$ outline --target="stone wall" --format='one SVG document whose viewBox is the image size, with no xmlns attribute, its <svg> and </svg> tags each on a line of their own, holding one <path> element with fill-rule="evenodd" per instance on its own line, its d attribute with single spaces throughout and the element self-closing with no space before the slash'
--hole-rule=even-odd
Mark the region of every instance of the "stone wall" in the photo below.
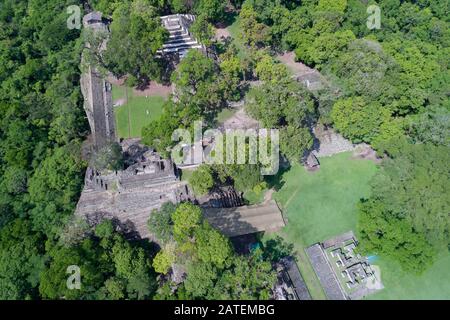
<svg viewBox="0 0 450 320">
<path fill-rule="evenodd" d="M 147 222 L 153 210 L 158 209 L 166 202 L 178 203 L 184 201 L 194 201 L 195 199 L 185 182 L 180 181 L 174 165 L 170 160 L 162 159 L 159 155 L 135 141 L 131 144 L 123 143 L 126 167 L 124 170 L 102 172 L 90 167 L 86 170 L 84 189 L 80 197 L 76 210 L 76 214 L 84 217 L 89 221 L 100 221 L 104 218 L 116 220 L 136 237 L 151 238 L 147 228 Z"/>
<path fill-rule="evenodd" d="M 114 116 L 112 100 L 112 87 L 110 83 L 106 81 L 103 75 L 99 72 L 95 66 L 88 66 L 81 76 L 80 82 L 82 92 L 84 99 L 84 107 L 90 126 L 93 138 L 95 148 L 99 149 L 111 142 L 116 140 L 115 120 Z M 83 24 L 86 29 L 90 29 L 94 32 L 109 32 L 107 24 L 102 21 L 101 17 L 101 13 L 93 12 L 86 15 L 83 19 Z M 89 48 L 89 43 L 85 45 Z"/>
</svg>

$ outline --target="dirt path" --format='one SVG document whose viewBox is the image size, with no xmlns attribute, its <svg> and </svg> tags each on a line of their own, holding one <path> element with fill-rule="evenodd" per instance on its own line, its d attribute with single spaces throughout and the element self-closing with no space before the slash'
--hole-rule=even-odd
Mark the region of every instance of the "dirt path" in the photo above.
<svg viewBox="0 0 450 320">
<path fill-rule="evenodd" d="M 136 96 L 160 96 L 166 98 L 168 98 L 172 92 L 172 86 L 167 86 L 151 81 L 149 85 L 144 89 L 142 90 L 134 88 L 132 93 Z"/>
<path fill-rule="evenodd" d="M 161 84 L 158 83 L 154 81 L 150 81 L 149 85 L 143 89 L 138 89 L 134 88 L 133 87 L 132 92 L 134 96 L 160 96 L 166 98 L 168 98 L 173 91 L 173 90 L 172 86 L 168 86 Z M 119 86 L 125 86 L 124 82 L 124 78 L 122 78 L 118 79 L 112 76 L 108 76 L 108 80 L 111 84 Z"/>
<path fill-rule="evenodd" d="M 314 69 L 311 68 L 300 62 L 295 61 L 295 53 L 293 52 L 285 52 L 284 54 L 280 55 L 277 56 L 277 59 L 287 66 L 295 75 L 300 75 L 308 73 L 314 72 Z"/>
<path fill-rule="evenodd" d="M 272 196 L 275 191 L 272 187 L 271 189 L 267 190 L 264 196 L 264 202 L 262 203 L 266 204 L 272 200 Z"/>
<path fill-rule="evenodd" d="M 244 107 L 240 107 L 237 112 L 223 123 L 223 128 L 226 129 L 257 129 L 259 126 L 259 122 L 256 120 L 250 117 L 245 111 Z"/>
</svg>

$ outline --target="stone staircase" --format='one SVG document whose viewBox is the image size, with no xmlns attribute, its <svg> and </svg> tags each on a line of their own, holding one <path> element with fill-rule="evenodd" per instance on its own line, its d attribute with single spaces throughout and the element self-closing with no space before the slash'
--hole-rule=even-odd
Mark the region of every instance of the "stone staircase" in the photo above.
<svg viewBox="0 0 450 320">
<path fill-rule="evenodd" d="M 157 53 L 161 55 L 166 54 L 179 54 L 180 59 L 184 57 L 189 49 L 200 49 L 204 47 L 190 34 L 189 29 L 190 25 L 195 21 L 195 16 L 188 14 L 174 14 L 176 15 L 163 16 L 161 19 L 163 26 L 170 32 L 169 40 L 164 44 L 162 49 L 158 50 Z"/>
<path fill-rule="evenodd" d="M 218 188 L 215 190 L 201 203 L 202 207 L 209 208 L 229 208 L 242 206 L 244 205 L 244 201 L 241 195 L 240 195 L 232 188 L 223 187 L 225 188 Z"/>
<path fill-rule="evenodd" d="M 159 209 L 164 202 L 169 202 L 177 203 L 181 201 L 189 200 L 191 196 L 185 182 L 174 180 L 176 181 L 168 181 L 164 184 L 157 184 L 153 186 L 137 188 L 129 190 L 115 191 L 108 191 L 100 189 L 85 188 L 82 193 L 76 211 L 76 215 L 88 217 L 101 216 L 105 214 L 110 218 L 115 218 L 123 224 L 129 226 L 134 233 L 141 238 L 152 238 L 147 228 L 147 222 L 151 214 L 154 209 Z"/>
</svg>

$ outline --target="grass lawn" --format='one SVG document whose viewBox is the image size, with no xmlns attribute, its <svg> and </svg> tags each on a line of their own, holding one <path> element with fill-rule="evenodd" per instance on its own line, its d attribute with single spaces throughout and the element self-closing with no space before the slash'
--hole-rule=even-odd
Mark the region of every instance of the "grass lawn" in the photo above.
<svg viewBox="0 0 450 320">
<path fill-rule="evenodd" d="M 189 180 L 193 173 L 196 169 L 183 169 L 181 172 L 181 180 L 184 181 L 189 181 Z"/>
<path fill-rule="evenodd" d="M 113 101 L 127 97 L 126 96 L 126 88 L 125 86 L 113 85 L 112 90 L 112 97 Z M 131 92 L 131 91 L 130 87 L 128 91 Z"/>
<path fill-rule="evenodd" d="M 320 170 L 313 172 L 308 172 L 301 165 L 296 165 L 282 176 L 283 187 L 273 196 L 283 208 L 283 213 L 288 220 L 287 226 L 279 234 L 289 242 L 294 244 L 300 269 L 311 294 L 314 299 L 325 299 L 325 296 L 305 253 L 304 248 L 318 241 L 322 241 L 350 230 L 356 231 L 357 213 L 356 205 L 360 198 L 368 196 L 370 191 L 369 182 L 377 169 L 376 165 L 371 161 L 350 159 L 352 153 L 342 153 L 329 158 L 320 158 L 321 164 Z"/>
<path fill-rule="evenodd" d="M 128 88 L 128 100 L 125 104 L 115 108 L 116 123 L 118 134 L 120 138 L 130 138 L 141 137 L 141 129 L 152 121 L 158 119 L 162 112 L 162 108 L 165 101 L 164 97 L 156 96 L 151 96 L 147 97 L 134 95 L 132 89 Z M 113 86 L 113 100 L 121 99 L 126 97 L 125 87 Z"/>
<path fill-rule="evenodd" d="M 369 196 L 369 182 L 377 169 L 373 162 L 364 160 L 351 160 L 351 153 L 343 153 L 330 157 L 320 159 L 321 165 L 320 170 L 313 172 L 308 172 L 301 166 L 295 166 L 282 177 L 285 183 L 275 197 L 284 208 L 284 213 L 290 222 L 284 230 L 293 242 L 300 238 L 307 246 L 350 230 L 356 231 L 357 213 L 356 205 L 360 198 Z"/>
<path fill-rule="evenodd" d="M 404 272 L 397 263 L 382 258 L 374 263 L 380 266 L 382 282 L 385 287 L 382 291 L 368 297 L 368 299 L 397 300 L 406 299 L 417 300 L 440 299 L 450 299 L 450 252 L 445 254 L 442 254 L 433 265 L 420 276 L 409 274 Z"/>
</svg>

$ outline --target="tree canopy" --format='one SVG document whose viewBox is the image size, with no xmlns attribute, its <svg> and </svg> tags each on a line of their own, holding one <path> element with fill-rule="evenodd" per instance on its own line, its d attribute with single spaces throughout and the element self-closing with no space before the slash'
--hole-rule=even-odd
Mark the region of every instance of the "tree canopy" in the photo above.
<svg viewBox="0 0 450 320">
<path fill-rule="evenodd" d="M 107 48 L 104 54 L 105 66 L 118 77 L 129 75 L 137 82 L 130 84 L 135 85 L 145 83 L 151 80 L 156 80 L 161 81 L 163 67 L 160 60 L 156 58 L 156 51 L 161 48 L 168 36 L 168 32 L 161 24 L 159 18 L 157 9 L 146 1 L 142 0 L 135 0 L 130 3 L 124 3 L 117 6 L 112 16 L 112 22 L 110 26 L 111 32 L 111 36 L 107 44 Z"/>
<path fill-rule="evenodd" d="M 447 163 L 450 159 L 447 147 L 424 144 L 410 144 L 406 143 L 400 148 L 394 147 L 391 152 L 392 159 L 385 160 L 380 171 L 375 176 L 372 183 L 372 196 L 361 203 L 359 227 L 362 236 L 361 240 L 364 248 L 368 251 L 380 252 L 398 260 L 405 269 L 420 272 L 424 270 L 431 264 L 436 253 L 443 249 L 447 249 L 450 242 L 450 218 L 447 211 L 450 205 Z"/>
<path fill-rule="evenodd" d="M 155 258 L 153 263 L 156 271 L 166 275 L 175 264 L 182 265 L 187 274 L 185 280 L 177 286 L 167 279 L 165 284 L 175 286 L 178 298 L 208 299 L 269 299 L 276 277 L 272 268 L 270 261 L 263 257 L 262 252 L 258 251 L 249 256 L 238 256 L 234 251 L 229 240 L 219 232 L 211 227 L 208 222 L 203 219 L 200 208 L 190 203 L 181 203 L 172 215 L 174 242 L 164 246 Z M 166 291 L 167 286 L 163 285 L 158 290 L 158 299 L 170 298 L 171 293 Z"/>
</svg>

